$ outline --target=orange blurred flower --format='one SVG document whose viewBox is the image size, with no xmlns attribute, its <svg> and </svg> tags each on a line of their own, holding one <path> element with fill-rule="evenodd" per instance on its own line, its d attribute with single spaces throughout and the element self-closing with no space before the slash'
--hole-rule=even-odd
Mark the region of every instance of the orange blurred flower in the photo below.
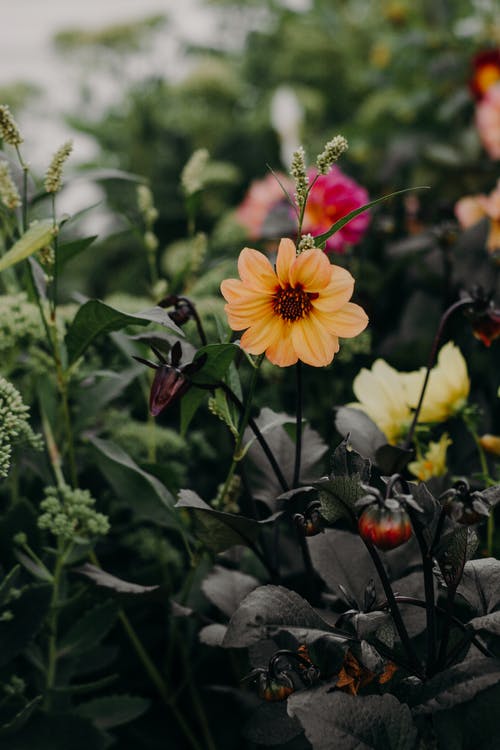
<svg viewBox="0 0 500 750">
<path fill-rule="evenodd" d="M 326 255 L 318 248 L 309 249 L 297 256 L 295 245 L 290 239 L 281 239 L 279 246 L 275 270 L 265 255 L 251 248 L 243 248 L 238 261 L 239 279 L 227 279 L 222 282 L 221 291 L 228 304 L 224 307 L 232 330 L 245 330 L 241 339 L 241 347 L 254 356 L 265 352 L 267 357 L 273 364 L 283 367 L 295 364 L 299 359 L 305 363 L 317 367 L 329 365 L 339 348 L 339 337 L 348 338 L 358 335 L 367 326 L 368 318 L 362 307 L 349 302 L 353 292 L 354 280 L 350 273 L 342 267 L 330 264 Z"/>
<path fill-rule="evenodd" d="M 487 90 L 494 84 L 500 81 L 500 48 L 493 48 L 491 49 L 483 50 L 474 57 L 473 63 L 474 71 L 471 79 L 469 83 L 471 91 L 477 100 L 481 99 Z"/>
<path fill-rule="evenodd" d="M 482 194 L 471 196 L 467 196 L 456 202 L 455 209 L 455 214 L 462 228 L 467 228 L 473 225 L 484 217 L 488 217 L 490 221 L 490 226 L 486 246 L 489 252 L 493 254 L 500 250 L 500 179 L 496 186 L 488 196 Z"/>
<path fill-rule="evenodd" d="M 475 116 L 475 121 L 479 136 L 484 147 L 489 156 L 493 160 L 500 160 L 500 81 L 488 87 L 483 97 L 477 104 Z"/>
</svg>

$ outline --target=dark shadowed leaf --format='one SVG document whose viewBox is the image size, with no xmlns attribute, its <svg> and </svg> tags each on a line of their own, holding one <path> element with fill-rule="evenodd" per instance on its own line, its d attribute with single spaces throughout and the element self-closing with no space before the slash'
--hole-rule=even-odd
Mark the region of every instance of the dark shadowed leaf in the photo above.
<svg viewBox="0 0 500 750">
<path fill-rule="evenodd" d="M 295 718 L 288 715 L 286 701 L 274 703 L 263 703 L 257 707 L 243 728 L 243 736 L 249 742 L 259 745 L 270 746 L 281 745 L 291 740 L 304 732 L 299 721 Z"/>
<path fill-rule="evenodd" d="M 375 454 L 378 449 L 387 444 L 387 439 L 385 435 L 369 417 L 364 412 L 359 409 L 343 406 L 335 409 L 335 426 L 338 432 L 345 437 L 349 436 L 349 442 L 356 451 L 363 457 L 375 462 Z"/>
<path fill-rule="evenodd" d="M 260 587 L 248 594 L 230 620 L 227 633 L 223 643 L 224 647 L 231 648 L 238 648 L 247 647 L 260 640 L 268 638 L 275 631 L 288 628 L 313 629 L 327 633 L 333 631 L 332 627 L 301 597 L 295 592 L 280 586 L 269 585 Z"/>
<path fill-rule="evenodd" d="M 180 402 L 180 432 L 182 436 L 185 436 L 189 425 L 201 404 L 208 399 L 210 392 L 194 387 L 185 393 Z"/>
<path fill-rule="evenodd" d="M 437 712 L 433 717 L 433 724 L 435 728 L 440 748 L 448 750 L 497 750 L 500 746 L 500 724 L 498 720 L 498 707 L 500 703 L 500 684 L 484 691 L 468 702 L 448 711 Z"/>
<path fill-rule="evenodd" d="M 4 578 L 0 586 L 0 606 L 4 606 L 10 597 L 10 593 L 12 589 L 17 587 L 20 579 L 21 568 L 17 564 Z"/>
<path fill-rule="evenodd" d="M 500 561 L 493 558 L 468 561 L 464 568 L 463 575 L 457 591 L 467 600 L 478 615 L 469 622 L 470 626 L 479 631 L 486 631 L 493 635 L 500 636 Z"/>
<path fill-rule="evenodd" d="M 33 584 L 23 588 L 21 594 L 18 599 L 14 599 L 8 603 L 7 609 L 12 615 L 12 619 L 0 621 L 0 666 L 4 665 L 19 654 L 38 632 L 46 616 L 50 603 L 52 586 L 45 584 Z"/>
<path fill-rule="evenodd" d="M 259 581 L 254 577 L 241 572 L 237 570 L 232 570 L 216 565 L 204 580 L 201 586 L 203 592 L 208 599 L 213 604 L 223 613 L 229 617 L 232 615 L 246 595 L 259 586 Z"/>
<path fill-rule="evenodd" d="M 144 698 L 138 696 L 124 695 L 110 695 L 97 698 L 77 706 L 75 713 L 80 716 L 89 719 L 96 728 L 105 730 L 130 722 L 147 711 L 150 705 L 150 701 Z"/>
<path fill-rule="evenodd" d="M 413 707 L 414 714 L 429 714 L 455 706 L 471 700 L 478 694 L 496 684 L 500 681 L 500 659 L 479 657 L 457 665 L 438 674 L 416 690 L 410 698 L 409 702 Z"/>
<path fill-rule="evenodd" d="M 464 567 L 467 561 L 473 556 L 478 544 L 478 539 L 474 530 L 470 527 L 458 526 L 442 540 L 442 543 L 437 551 L 436 556 L 442 574 L 448 586 L 456 586 L 461 578 Z"/>
<path fill-rule="evenodd" d="M 256 521 L 240 515 L 227 513 L 215 510 L 201 499 L 196 493 L 190 490 L 180 490 L 178 502 L 175 507 L 188 510 L 195 523 L 195 530 L 197 535 L 204 544 L 215 553 L 220 553 L 233 546 L 238 545 L 252 546 L 257 540 L 263 526 L 273 522 L 274 518 L 272 517 L 263 521 Z"/>
<path fill-rule="evenodd" d="M 366 548 L 359 536 L 339 529 L 327 529 L 325 533 L 307 539 L 314 567 L 333 593 L 340 595 L 339 585 L 343 586 L 358 604 L 361 609 L 366 586 L 371 579 L 375 579 L 377 596 L 382 598 L 383 594 L 382 588 L 378 583 L 378 578 L 374 565 Z"/>
<path fill-rule="evenodd" d="M 294 418 L 284 414 L 278 414 L 265 407 L 260 413 L 256 421 L 264 436 L 280 467 L 288 486 L 292 488 L 295 460 L 295 443 L 285 429 L 283 424 L 294 423 Z M 268 460 L 258 442 L 252 442 L 248 451 L 248 455 L 253 465 L 252 469 L 254 496 L 266 503 L 272 511 L 276 506 L 276 498 L 283 493 L 283 489 L 276 476 Z M 311 484 L 321 473 L 320 464 L 328 448 L 318 433 L 305 424 L 303 429 L 302 440 L 302 455 L 300 481 L 302 485 Z M 245 442 L 253 441 L 253 434 L 248 428 L 245 433 Z"/>
<path fill-rule="evenodd" d="M 288 713 L 298 718 L 304 728 L 306 736 L 315 750 L 330 750 L 337 748 L 344 750 L 415 750 L 417 739 L 417 730 L 413 722 L 408 706 L 402 704 L 392 695 L 351 696 L 339 691 L 329 692 L 330 687 L 326 685 L 315 689 L 294 693 L 288 699 Z"/>
<path fill-rule="evenodd" d="M 375 462 L 383 475 L 391 475 L 395 473 L 401 473 L 405 470 L 407 465 L 415 456 L 413 449 L 406 449 L 391 445 L 384 445 L 376 449 L 375 454 Z"/>
<path fill-rule="evenodd" d="M 99 300 L 89 300 L 80 307 L 68 330 L 65 340 L 68 354 L 68 364 L 75 362 L 84 352 L 96 337 L 102 334 L 120 330 L 129 325 L 147 325 L 153 322 L 164 326 L 172 330 L 179 336 L 183 337 L 183 332 L 170 318 L 165 310 L 160 307 L 155 307 L 136 313 L 125 313 L 113 308 Z"/>
<path fill-rule="evenodd" d="M 137 596 L 138 595 L 150 594 L 159 590 L 160 586 L 156 585 L 150 586 L 141 585 L 121 579 L 89 563 L 88 562 L 73 571 L 90 579 L 98 586 L 106 589 L 117 594 Z"/>
</svg>

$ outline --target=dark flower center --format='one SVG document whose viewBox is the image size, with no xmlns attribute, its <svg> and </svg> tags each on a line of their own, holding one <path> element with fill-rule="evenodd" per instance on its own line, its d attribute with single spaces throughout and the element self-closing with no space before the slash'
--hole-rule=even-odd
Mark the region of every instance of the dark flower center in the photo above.
<svg viewBox="0 0 500 750">
<path fill-rule="evenodd" d="M 273 308 L 275 313 L 281 316 L 284 320 L 295 321 L 308 315 L 312 307 L 311 300 L 317 298 L 317 293 L 306 293 L 300 286 L 295 288 L 280 289 L 276 292 L 273 303 Z"/>
</svg>

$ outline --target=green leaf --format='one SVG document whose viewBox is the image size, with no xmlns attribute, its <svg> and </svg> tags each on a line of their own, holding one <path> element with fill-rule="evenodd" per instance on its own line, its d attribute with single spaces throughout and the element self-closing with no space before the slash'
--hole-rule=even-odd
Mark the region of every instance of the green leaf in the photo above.
<svg viewBox="0 0 500 750">
<path fill-rule="evenodd" d="M 360 214 L 374 206 L 395 196 L 408 192 L 421 189 L 429 189 L 428 186 L 419 186 L 419 187 L 403 189 L 381 197 L 370 202 L 361 207 L 349 212 L 348 214 L 337 221 L 324 233 L 315 237 L 316 246 L 320 246 L 323 244 L 334 234 L 345 226 L 350 221 Z"/>
<path fill-rule="evenodd" d="M 22 708 L 18 713 L 7 722 L 0 726 L 0 737 L 17 732 L 24 726 L 35 710 L 38 707 L 42 700 L 42 696 L 37 696 L 26 704 Z"/>
<path fill-rule="evenodd" d="M 26 232 L 22 236 L 0 259 L 0 272 L 24 260 L 40 249 L 51 243 L 54 236 L 54 229 L 52 220 L 45 219 L 32 224 Z"/>
<path fill-rule="evenodd" d="M 237 351 L 239 351 L 239 347 L 235 344 L 229 343 L 223 344 L 209 344 L 199 349 L 196 354 L 195 361 L 203 354 L 206 354 L 207 358 L 205 363 L 201 369 L 189 378 L 194 384 L 199 383 L 204 385 L 220 383 L 228 371 Z"/>
<path fill-rule="evenodd" d="M 78 705 L 75 712 L 79 716 L 90 719 L 96 728 L 105 730 L 128 723 L 147 711 L 150 705 L 150 701 L 144 698 L 138 696 L 122 695 L 110 695 L 93 699 L 93 700 Z"/>
<path fill-rule="evenodd" d="M 180 402 L 180 432 L 181 436 L 185 436 L 190 423 L 200 406 L 209 397 L 209 391 L 206 391 L 193 387 L 185 393 Z"/>
<path fill-rule="evenodd" d="M 80 357 L 95 338 L 102 334 L 120 330 L 129 325 L 147 325 L 152 322 L 160 324 L 175 332 L 179 337 L 184 335 L 180 328 L 172 321 L 165 310 L 158 306 L 136 313 L 125 313 L 109 306 L 99 300 L 89 300 L 80 307 L 67 332 L 65 340 L 68 353 L 68 363 L 72 364 Z"/>
<path fill-rule="evenodd" d="M 82 717 L 68 714 L 51 715 L 43 713 L 37 713 L 21 731 L 5 740 L 0 740 L 0 750 L 70 750 L 105 750 L 109 743 L 106 735 L 94 727 L 90 721 Z"/>
<path fill-rule="evenodd" d="M 59 244 L 58 251 L 58 267 L 60 269 L 70 260 L 85 250 L 97 239 L 98 235 L 94 235 Z"/>
<path fill-rule="evenodd" d="M 93 581 L 98 586 L 104 588 L 111 592 L 118 594 L 131 595 L 135 596 L 139 595 L 150 594 L 159 590 L 160 586 L 156 585 L 150 586 L 145 586 L 141 585 L 121 579 L 89 563 L 85 563 L 82 567 L 72 569 L 75 572 L 81 574 Z"/>
<path fill-rule="evenodd" d="M 315 750 L 331 750 L 338 747 L 344 750 L 414 750 L 417 742 L 417 732 L 408 706 L 402 704 L 392 695 L 351 696 L 339 691 L 331 692 L 331 685 L 325 685 L 315 689 L 297 692 L 288 697 L 288 714 L 298 718 L 305 730 L 305 735 Z"/>
<path fill-rule="evenodd" d="M 238 416 L 233 405 L 228 402 L 228 398 L 223 390 L 219 388 L 215 390 L 215 395 L 209 398 L 209 402 L 208 403 L 210 412 L 222 420 L 236 439 L 238 435 Z"/>
<path fill-rule="evenodd" d="M 177 515 L 173 512 L 174 502 L 173 496 L 157 478 L 142 469 L 123 449 L 112 442 L 88 434 L 87 438 L 97 452 L 96 459 L 98 466 L 115 491 L 121 502 L 130 507 L 133 511 L 136 518 L 153 521 L 163 526 L 173 528 L 179 525 Z"/>
<path fill-rule="evenodd" d="M 20 579 L 20 566 L 16 565 L 4 578 L 0 586 L 0 606 L 4 606 L 7 602 L 9 598 L 11 590 L 17 587 Z"/>
<path fill-rule="evenodd" d="M 22 591 L 20 597 L 8 604 L 8 609 L 12 614 L 12 619 L 0 622 L 0 666 L 4 666 L 21 652 L 38 632 L 44 620 L 49 608 L 52 591 L 52 587 L 47 584 L 34 584 L 25 587 Z"/>
<path fill-rule="evenodd" d="M 112 628 L 118 615 L 118 610 L 115 602 L 110 600 L 99 605 L 88 611 L 74 624 L 59 642 L 59 656 L 77 656 L 85 653 L 102 641 Z"/>
<path fill-rule="evenodd" d="M 237 570 L 232 570 L 219 566 L 215 566 L 201 584 L 201 588 L 204 594 L 210 602 L 216 606 L 221 612 L 229 617 L 232 615 L 246 595 L 259 586 L 259 581 L 254 577 L 241 572 Z"/>
<path fill-rule="evenodd" d="M 201 499 L 196 493 L 190 490 L 180 490 L 179 499 L 175 507 L 187 509 L 195 522 L 195 531 L 202 542 L 215 553 L 220 553 L 236 545 L 243 545 L 252 547 L 257 540 L 263 525 L 274 522 L 274 516 L 261 522 L 238 515 L 215 510 Z"/>
</svg>

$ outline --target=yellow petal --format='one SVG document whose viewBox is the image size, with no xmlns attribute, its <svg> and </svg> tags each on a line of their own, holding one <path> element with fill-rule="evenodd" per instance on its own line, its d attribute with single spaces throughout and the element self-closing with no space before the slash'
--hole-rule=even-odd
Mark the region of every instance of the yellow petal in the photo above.
<svg viewBox="0 0 500 750">
<path fill-rule="evenodd" d="M 244 285 L 243 282 L 238 279 L 226 279 L 221 282 L 220 287 L 222 294 L 228 303 L 233 304 L 237 304 L 243 302 L 262 300 L 264 296 L 262 292 L 253 290 Z"/>
<path fill-rule="evenodd" d="M 326 312 L 331 312 L 337 310 L 345 305 L 350 299 L 352 295 L 354 287 L 354 279 L 350 273 L 345 269 L 336 265 L 331 265 L 331 279 L 328 285 L 324 289 L 320 290 L 318 298 L 312 301 L 313 306 L 317 309 Z"/>
<path fill-rule="evenodd" d="M 284 237 L 280 242 L 276 262 L 276 270 L 281 286 L 284 288 L 290 284 L 290 269 L 296 258 L 296 247 L 292 240 Z"/>
<path fill-rule="evenodd" d="M 293 324 L 292 333 L 292 340 L 294 348 L 299 358 L 307 364 L 317 367 L 329 365 L 338 349 L 338 340 L 328 332 L 320 322 L 311 316 L 298 321 Z"/>
<path fill-rule="evenodd" d="M 328 316 L 330 323 L 328 330 L 333 333 L 342 338 L 347 338 L 356 336 L 364 330 L 368 324 L 368 317 L 363 309 L 359 305 L 348 302 L 340 309 L 328 314 L 323 314 L 323 316 Z M 311 314 L 316 316 L 316 311 Z"/>
<path fill-rule="evenodd" d="M 300 284 L 306 292 L 318 292 L 328 286 L 331 279 L 332 274 L 330 261 L 322 250 L 315 248 L 311 248 L 301 253 L 295 260 L 290 268 L 290 280 L 293 288 Z"/>
<path fill-rule="evenodd" d="M 243 283 L 247 287 L 252 290 L 267 293 L 272 293 L 278 286 L 278 280 L 269 260 L 263 253 L 251 248 L 244 248 L 241 252 L 238 261 L 238 272 Z"/>
</svg>

